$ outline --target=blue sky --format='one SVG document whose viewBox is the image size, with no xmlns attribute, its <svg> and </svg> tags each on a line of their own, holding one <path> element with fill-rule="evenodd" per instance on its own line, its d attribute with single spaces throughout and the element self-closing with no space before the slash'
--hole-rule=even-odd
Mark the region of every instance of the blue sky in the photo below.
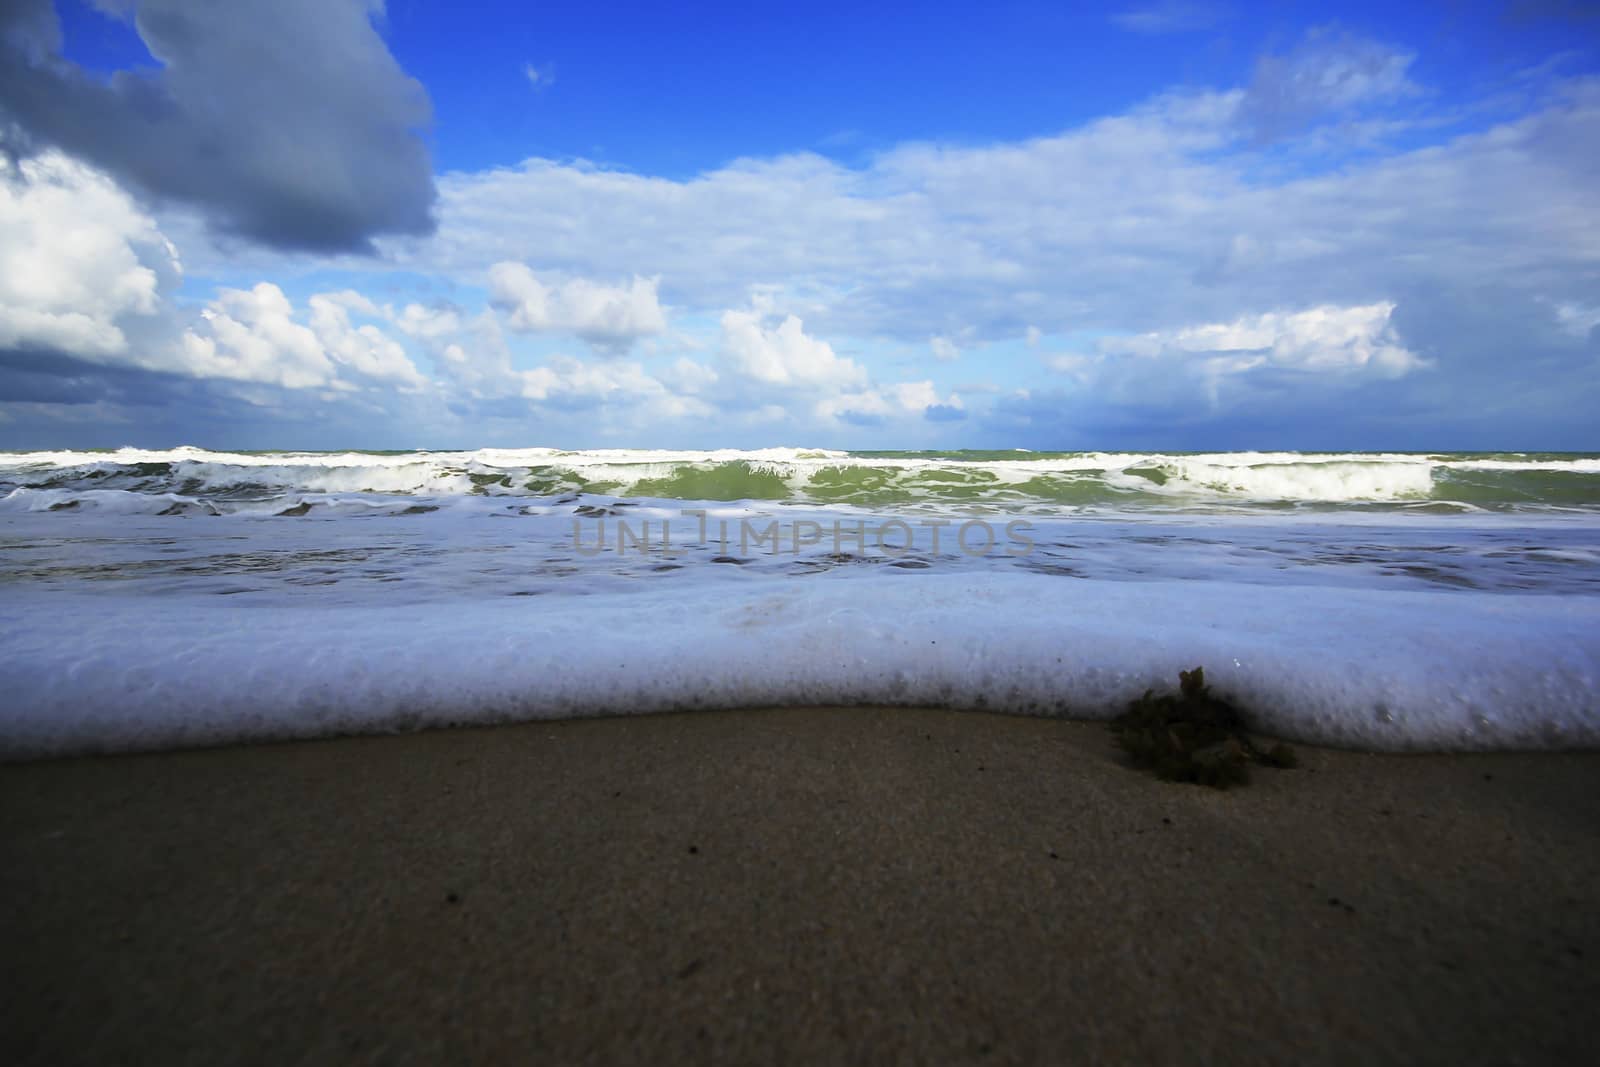
<svg viewBox="0 0 1600 1067">
<path fill-rule="evenodd" d="M 736 446 L 807 444 L 842 447 L 1591 449 L 1600 381 L 1600 16 L 1584 3 L 1301 5 L 1157 3 L 1125 5 L 563 5 L 317 2 L 199 5 L 179 0 L 23 0 L 1 15 L 0 131 L 10 158 L 0 186 L 0 445 L 18 447 L 202 444 L 215 447 Z"/>
</svg>

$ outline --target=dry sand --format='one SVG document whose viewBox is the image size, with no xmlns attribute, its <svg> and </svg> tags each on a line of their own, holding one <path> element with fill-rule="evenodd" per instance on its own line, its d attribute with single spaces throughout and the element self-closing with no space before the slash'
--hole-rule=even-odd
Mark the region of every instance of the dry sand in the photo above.
<svg viewBox="0 0 1600 1067">
<path fill-rule="evenodd" d="M 858 708 L 696 713 L 0 767 L 1 1019 L 8 1062 L 858 1062 L 1576 1062 L 1600 1049 L 1600 755 L 1386 757 L 1302 749 L 1303 770 L 1258 772 L 1255 786 L 1226 793 L 1158 782 L 1120 765 L 1102 726 L 963 713 Z"/>
</svg>

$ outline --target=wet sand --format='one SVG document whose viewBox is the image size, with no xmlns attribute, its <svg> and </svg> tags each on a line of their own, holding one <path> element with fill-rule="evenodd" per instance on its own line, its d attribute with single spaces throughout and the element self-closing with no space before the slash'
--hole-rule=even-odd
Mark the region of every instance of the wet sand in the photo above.
<svg viewBox="0 0 1600 1067">
<path fill-rule="evenodd" d="M 1302 769 L 1257 772 L 1253 786 L 1224 793 L 1158 782 L 1122 765 L 1103 726 L 965 713 L 861 708 L 708 712 L 0 766 L 0 1022 L 10 1063 L 671 1062 L 1562 1062 L 1593 1055 L 1600 990 L 1600 754 L 1391 757 L 1300 748 Z"/>
</svg>

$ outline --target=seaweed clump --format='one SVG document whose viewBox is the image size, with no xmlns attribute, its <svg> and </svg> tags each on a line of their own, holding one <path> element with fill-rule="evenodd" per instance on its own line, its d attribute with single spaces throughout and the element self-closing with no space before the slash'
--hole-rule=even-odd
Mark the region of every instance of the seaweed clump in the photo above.
<svg viewBox="0 0 1600 1067">
<path fill-rule="evenodd" d="M 1285 768 L 1294 767 L 1298 762 L 1292 747 L 1279 741 L 1263 751 L 1250 737 L 1241 712 L 1229 702 L 1212 694 L 1205 682 L 1202 667 L 1180 672 L 1180 693 L 1156 696 L 1151 689 L 1130 704 L 1128 710 L 1111 721 L 1110 727 L 1120 747 L 1129 755 L 1135 765 L 1149 770 L 1163 780 L 1195 783 L 1222 789 L 1248 783 L 1251 764 Z"/>
</svg>

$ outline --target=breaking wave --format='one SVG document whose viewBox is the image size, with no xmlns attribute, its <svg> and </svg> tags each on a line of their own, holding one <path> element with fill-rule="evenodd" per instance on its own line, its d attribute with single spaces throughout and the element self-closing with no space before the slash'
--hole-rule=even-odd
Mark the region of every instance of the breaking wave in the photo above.
<svg viewBox="0 0 1600 1067">
<path fill-rule="evenodd" d="M 160 451 L 0 453 L 0 490 L 10 507 L 32 510 L 78 505 L 114 507 L 105 491 L 143 495 L 155 510 L 185 503 L 222 512 L 262 510 L 252 505 L 310 494 L 369 494 L 431 497 L 605 495 L 674 500 L 754 500 L 875 507 L 998 508 L 1049 513 L 1065 508 L 1213 510 L 1364 507 L 1517 510 L 1559 509 L 1600 510 L 1600 456 L 1560 454 L 1126 453 L 930 452 L 862 453 L 790 448 L 720 451 L 489 449 L 466 452 L 220 453 L 189 447 Z"/>
</svg>

